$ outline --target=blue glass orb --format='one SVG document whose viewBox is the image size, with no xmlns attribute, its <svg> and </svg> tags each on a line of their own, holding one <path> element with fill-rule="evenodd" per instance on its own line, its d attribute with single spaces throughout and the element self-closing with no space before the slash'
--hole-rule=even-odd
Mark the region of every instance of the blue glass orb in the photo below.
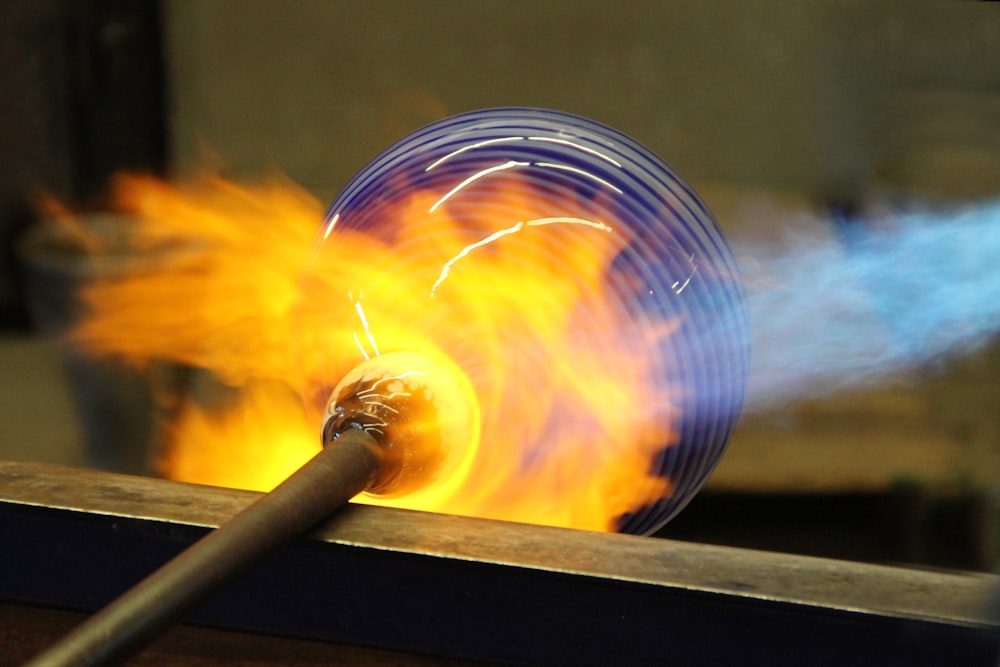
<svg viewBox="0 0 1000 667">
<path fill-rule="evenodd" d="M 466 484 L 452 484 L 453 495 L 428 509 L 474 515 L 634 533 L 651 533 L 678 512 L 702 485 L 726 448 L 741 410 L 749 360 L 749 324 L 744 290 L 731 250 L 704 202 L 664 161 L 631 138 L 600 123 L 563 112 L 530 108 L 496 108 L 460 114 L 431 124 L 399 140 L 360 171 L 332 203 L 313 255 L 310 302 L 323 326 L 313 383 L 319 402 L 346 372 L 369 357 L 396 351 L 443 353 L 464 369 L 479 398 L 481 441 Z"/>
</svg>

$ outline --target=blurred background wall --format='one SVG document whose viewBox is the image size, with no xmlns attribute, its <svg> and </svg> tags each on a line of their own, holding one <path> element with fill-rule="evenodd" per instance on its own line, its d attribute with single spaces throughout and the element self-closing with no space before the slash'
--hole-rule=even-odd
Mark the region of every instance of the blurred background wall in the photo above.
<svg viewBox="0 0 1000 667">
<path fill-rule="evenodd" d="M 989 196 L 1000 184 L 1000 13 L 986 3 L 826 1 L 728 2 L 347 2 L 316 0 L 163 0 L 159 2 L 15 0 L 0 4 L 0 152 L 1 312 L 3 317 L 0 456 L 80 462 L 78 427 L 49 348 L 36 346 L 24 303 L 23 270 L 16 259 L 15 238 L 33 220 L 32 198 L 41 189 L 76 204 L 98 201 L 109 176 L 119 169 L 139 169 L 186 179 L 209 170 L 238 180 L 283 173 L 327 201 L 378 151 L 409 130 L 448 114 L 495 105 L 535 105 L 567 110 L 611 124 L 651 147 L 696 185 L 731 235 L 773 234 L 833 205 L 856 207 L 884 193 L 913 200 Z M 670 535 L 842 556 L 987 568 L 997 556 L 995 480 L 1000 476 L 1000 360 L 995 345 L 973 358 L 892 378 L 887 384 L 748 416 L 706 494 L 668 528 Z M 785 532 L 760 527 L 784 521 Z"/>
<path fill-rule="evenodd" d="M 995 92 L 1000 60 L 999 21 L 991 8 L 976 4 L 841 1 L 744 3 L 576 2 L 519 3 L 403 2 L 340 3 L 310 0 L 295 3 L 175 0 L 164 5 L 169 74 L 173 165 L 181 172 L 202 167 L 207 155 L 215 155 L 236 175 L 278 168 L 329 198 L 377 150 L 417 125 L 462 110 L 501 105 L 536 105 L 570 110 L 622 129 L 653 148 L 690 179 L 756 185 L 819 196 L 862 188 L 886 150 L 886 134 L 898 126 L 898 96 L 920 92 Z"/>
</svg>

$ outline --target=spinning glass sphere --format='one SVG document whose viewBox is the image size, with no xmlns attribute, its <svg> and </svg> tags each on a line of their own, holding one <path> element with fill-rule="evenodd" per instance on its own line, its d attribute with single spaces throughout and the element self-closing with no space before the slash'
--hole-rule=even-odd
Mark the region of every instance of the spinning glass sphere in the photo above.
<svg viewBox="0 0 1000 667">
<path fill-rule="evenodd" d="M 475 462 L 440 495 L 430 491 L 410 506 L 456 513 L 634 533 L 652 532 L 680 510 L 706 479 L 727 445 L 741 409 L 749 359 L 748 315 L 742 283 L 728 245 L 704 203 L 666 163 L 628 136 L 591 120 L 556 111 L 527 108 L 498 108 L 464 113 L 421 128 L 389 147 L 356 175 L 332 203 L 306 273 L 307 321 L 300 335 L 309 337 L 311 402 L 322 407 L 331 389 L 356 365 L 391 351 L 446 357 L 463 370 L 475 392 L 481 421 Z"/>
</svg>

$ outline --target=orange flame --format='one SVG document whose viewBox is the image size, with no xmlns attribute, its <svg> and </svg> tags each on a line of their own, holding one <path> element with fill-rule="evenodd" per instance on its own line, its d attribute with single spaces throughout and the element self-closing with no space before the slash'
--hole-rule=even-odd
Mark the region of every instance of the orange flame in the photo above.
<svg viewBox="0 0 1000 667">
<path fill-rule="evenodd" d="M 319 448 L 319 412 L 334 384 L 361 360 L 394 350 L 448 357 L 466 372 L 481 411 L 481 442 L 474 461 L 441 493 L 387 499 L 364 496 L 361 501 L 461 514 L 600 530 L 613 530 L 618 516 L 670 494 L 671 481 L 651 473 L 653 458 L 672 441 L 673 405 L 655 380 L 644 352 L 651 341 L 670 334 L 669 327 L 637 327 L 602 281 L 614 256 L 629 240 L 613 221 L 540 213 L 534 199 L 515 188 L 502 193 L 505 227 L 465 230 L 450 217 L 439 193 L 414 191 L 393 213 L 394 220 L 421 220 L 421 225 L 397 225 L 391 240 L 335 226 L 335 217 L 324 231 L 326 242 L 314 244 L 324 208 L 308 194 L 285 180 L 249 189 L 217 179 L 181 189 L 149 178 L 121 177 L 116 181 L 116 206 L 134 217 L 134 242 L 138 250 L 165 245 L 182 249 L 170 265 L 89 286 L 82 295 L 90 311 L 74 335 L 94 353 L 116 355 L 138 364 L 161 358 L 210 370 L 223 384 L 239 388 L 238 399 L 217 410 L 190 400 L 170 430 L 170 444 L 160 463 L 164 476 L 190 481 L 263 490 L 273 487 Z"/>
</svg>

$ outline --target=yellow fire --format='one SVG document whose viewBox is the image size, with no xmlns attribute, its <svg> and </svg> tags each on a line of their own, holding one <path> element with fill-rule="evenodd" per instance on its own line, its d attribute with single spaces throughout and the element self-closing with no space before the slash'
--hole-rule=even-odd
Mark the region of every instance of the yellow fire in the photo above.
<svg viewBox="0 0 1000 667">
<path fill-rule="evenodd" d="M 540 209 L 537 197 L 518 188 L 493 194 L 498 211 L 473 230 L 451 218 L 441 193 L 414 191 L 391 212 L 392 234 L 381 229 L 357 231 L 335 216 L 322 230 L 323 206 L 303 190 L 284 180 L 250 188 L 215 179 L 184 188 L 143 177 L 120 177 L 116 183 L 116 207 L 134 217 L 136 248 L 177 244 L 176 260 L 146 272 L 89 285 L 82 295 L 90 313 L 75 332 L 76 339 L 97 354 L 116 355 L 137 364 L 164 359 L 207 370 L 239 397 L 214 410 L 191 398 L 169 429 L 169 445 L 159 464 L 165 477 L 266 491 L 318 450 L 321 413 L 332 387 L 363 360 L 389 352 L 411 352 L 453 361 L 467 375 L 481 413 L 481 441 L 473 461 L 439 493 L 388 498 L 362 497 L 361 501 L 436 511 L 598 530 L 613 530 L 619 516 L 670 494 L 671 481 L 652 473 L 654 458 L 673 440 L 671 400 L 652 375 L 648 344 L 670 333 L 668 325 L 638 324 L 606 280 L 611 262 L 629 238 L 616 221 L 593 219 L 567 201 L 566 214 L 554 214 L 551 199 Z"/>
</svg>

